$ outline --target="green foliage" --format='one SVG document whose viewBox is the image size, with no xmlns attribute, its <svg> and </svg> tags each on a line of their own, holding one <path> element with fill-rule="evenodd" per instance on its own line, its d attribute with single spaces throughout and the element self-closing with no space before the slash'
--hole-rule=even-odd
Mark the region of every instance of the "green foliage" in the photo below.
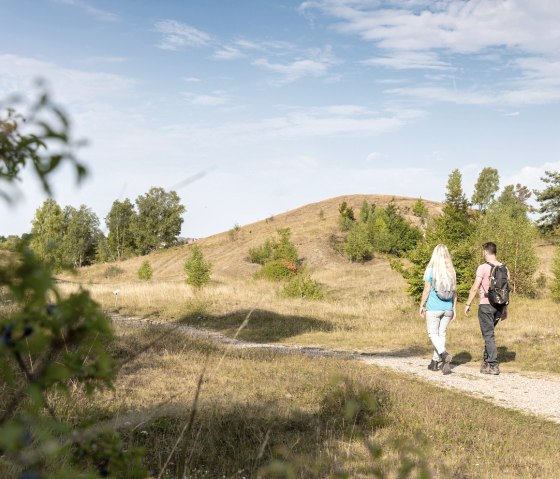
<svg viewBox="0 0 560 479">
<path fill-rule="evenodd" d="M 40 92 L 32 102 L 27 102 L 19 97 L 14 97 L 9 101 L 0 103 L 0 160 L 0 185 L 20 180 L 20 174 L 23 168 L 30 167 L 39 180 L 45 192 L 50 195 L 52 191 L 48 177 L 54 170 L 62 164 L 71 163 L 78 181 L 82 180 L 86 172 L 85 168 L 81 162 L 76 159 L 76 149 L 81 144 L 70 139 L 70 123 L 61 108 L 52 101 L 46 93 Z M 0 197 L 9 202 L 13 200 L 7 191 L 1 188 Z M 26 124 L 26 132 L 22 131 Z M 32 131 L 28 125 L 33 125 Z"/>
<path fill-rule="evenodd" d="M 262 267 L 255 275 L 254 277 L 268 279 L 274 281 L 281 281 L 289 278 L 297 274 L 298 270 L 298 266 L 297 263 L 283 259 L 279 259 L 266 262 Z"/>
<path fill-rule="evenodd" d="M 115 200 L 113 203 L 109 212 L 105 218 L 105 223 L 109 231 L 107 239 L 106 251 L 104 255 L 108 261 L 119 261 L 132 255 L 135 249 L 135 243 L 134 230 L 137 219 L 137 215 L 132 204 L 128 198 L 123 201 Z"/>
<path fill-rule="evenodd" d="M 495 194 L 499 189 L 499 178 L 498 169 L 487 167 L 481 171 L 477 180 L 472 198 L 472 203 L 477 206 L 481 212 L 485 212 L 493 200 Z"/>
<path fill-rule="evenodd" d="M 65 262 L 71 264 L 75 267 L 80 267 L 91 264 L 95 261 L 97 246 L 101 233 L 99 229 L 99 220 L 97 216 L 91 209 L 82 204 L 78 210 L 70 206 L 66 206 L 63 211 L 64 217 L 63 236 L 61 245 Z"/>
<path fill-rule="evenodd" d="M 415 247 L 422 235 L 418 229 L 410 224 L 400 213 L 393 199 L 386 208 L 371 206 L 364 202 L 360 211 L 360 222 L 353 223 L 344 243 L 344 253 L 353 261 L 363 262 L 372 258 L 375 252 L 400 256 Z"/>
<path fill-rule="evenodd" d="M 419 218 L 420 218 L 422 226 L 426 225 L 429 213 L 428 209 L 425 202 L 421 199 L 421 198 L 417 200 L 413 206 L 412 210 L 413 214 Z"/>
<path fill-rule="evenodd" d="M 36 210 L 35 215 L 32 221 L 32 236 L 31 247 L 41 261 L 55 271 L 59 271 L 64 266 L 64 253 L 62 247 L 64 229 L 64 215 L 61 208 L 54 199 L 49 198 Z"/>
<path fill-rule="evenodd" d="M 0 236 L 0 250 L 4 250 L 13 252 L 17 252 L 21 247 L 28 246 L 31 240 L 31 234 L 24 234 L 20 237 L 16 235 L 10 235 L 7 237 Z"/>
<path fill-rule="evenodd" d="M 298 258 L 298 253 L 296 247 L 291 241 L 291 231 L 289 228 L 277 229 L 278 238 L 267 239 L 263 244 L 257 247 L 249 249 L 248 256 L 250 262 L 253 263 L 263 265 L 270 261 L 279 260 L 285 260 L 291 262 L 296 263 Z"/>
<path fill-rule="evenodd" d="M 367 224 L 356 224 L 350 231 L 346 238 L 344 245 L 344 253 L 354 262 L 363 262 L 371 259 L 373 256 L 374 247 L 370 241 L 370 231 Z"/>
<path fill-rule="evenodd" d="M 149 281 L 152 277 L 153 273 L 151 265 L 149 261 L 145 260 L 140 267 L 137 273 L 139 279 L 146 281 Z"/>
<path fill-rule="evenodd" d="M 541 215 L 537 222 L 542 233 L 550 233 L 558 229 L 560 225 L 560 172 L 550 171 L 545 171 L 545 176 L 540 179 L 547 185 L 542 191 L 535 191 L 535 195 L 536 199 L 540 204 L 538 211 Z"/>
<path fill-rule="evenodd" d="M 476 261 L 480 261 L 480 247 L 484 242 L 493 241 L 498 247 L 498 257 L 500 261 L 507 265 L 510 273 L 510 285 L 513 293 L 529 296 L 535 294 L 535 280 L 534 276 L 537 270 L 538 262 L 535 251 L 535 242 L 537 238 L 537 230 L 528 216 L 526 209 L 518 203 L 508 201 L 507 197 L 501 197 L 505 202 L 497 201 L 490 207 L 486 215 L 479 220 L 473 246 L 477 249 Z"/>
<path fill-rule="evenodd" d="M 446 199 L 443 210 L 443 214 L 435 220 L 435 235 L 440 243 L 443 243 L 452 248 L 467 240 L 473 232 L 473 226 L 470 221 L 469 212 L 469 205 L 462 188 L 462 174 L 456 169 L 450 173 L 447 186 Z"/>
<path fill-rule="evenodd" d="M 211 268 L 212 264 L 208 261 L 205 261 L 201 250 L 197 245 L 193 246 L 191 255 L 185 262 L 184 268 L 186 275 L 186 283 L 197 289 L 200 289 L 210 281 Z"/>
<path fill-rule="evenodd" d="M 356 220 L 353 208 L 348 206 L 347 202 L 343 201 L 339 206 L 339 225 L 342 231 L 346 231 L 350 230 L 355 223 Z"/>
<path fill-rule="evenodd" d="M 305 273 L 301 273 L 292 277 L 285 285 L 283 289 L 283 294 L 288 297 L 297 298 L 303 298 L 313 300 L 323 299 L 324 295 L 321 285 L 309 275 Z"/>
<path fill-rule="evenodd" d="M 137 215 L 133 230 L 134 232 L 134 241 L 137 253 L 143 255 L 175 244 L 180 233 L 183 220 L 182 216 L 185 211 L 185 207 L 180 204 L 180 199 L 175 191 L 166 192 L 163 188 L 152 187 L 145 195 L 141 195 L 136 199 Z"/>
<path fill-rule="evenodd" d="M 322 221 L 326 220 L 325 219 L 325 213 L 322 207 L 319 212 L 319 219 Z"/>
<path fill-rule="evenodd" d="M 114 477 L 131 478 L 146 477 L 136 450 L 126 450 L 118 439 L 109 446 L 100 442 L 93 451 L 85 449 L 80 455 L 76 452 L 88 442 L 101 437 L 93 430 L 85 430 L 75 427 L 52 408 L 51 401 L 61 394 L 72 398 L 75 394 L 90 395 L 101 388 L 111 387 L 116 374 L 116 365 L 104 348 L 112 336 L 110 324 L 98 305 L 83 291 L 63 297 L 56 288 L 50 271 L 60 260 L 50 249 L 50 240 L 60 242 L 60 236 L 55 236 L 55 226 L 60 226 L 62 211 L 52 199 L 43 207 L 44 221 L 37 221 L 34 227 L 44 237 L 34 245 L 42 256 L 35 255 L 23 242 L 0 268 L 0 290 L 7 291 L 15 307 L 0 313 L 0 375 L 3 382 L 0 417 L 0 448 L 3 462 L 22 472 L 22 477 L 74 477 L 93 478 L 106 477 L 108 472 Z M 86 172 L 73 156 L 73 145 L 68 135 L 68 121 L 62 112 L 52 104 L 46 95 L 42 95 L 27 118 L 30 134 L 22 134 L 19 129 L 19 116 L 13 113 L 0 117 L 0 179 L 8 182 L 19 179 L 21 168 L 31 163 L 46 192 L 51 192 L 49 176 L 61 163 L 72 163 L 80 179 Z M 50 114 L 46 120 L 38 115 L 42 112 Z M 84 423 L 93 422 L 92 418 L 82 417 Z M 7 194 L 2 193 L 2 198 L 9 199 Z M 110 464 L 109 470 L 101 466 Z"/>
<path fill-rule="evenodd" d="M 552 296 L 556 301 L 560 302 L 560 247 L 556 247 L 555 253 L 552 266 L 552 273 L 554 277 L 551 285 L 550 290 Z"/>
</svg>

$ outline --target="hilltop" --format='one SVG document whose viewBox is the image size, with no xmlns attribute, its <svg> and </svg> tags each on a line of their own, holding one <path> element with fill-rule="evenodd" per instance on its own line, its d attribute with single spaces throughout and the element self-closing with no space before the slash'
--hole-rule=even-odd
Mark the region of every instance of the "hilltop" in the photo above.
<svg viewBox="0 0 560 479">
<path fill-rule="evenodd" d="M 232 279 L 249 275 L 259 267 L 246 261 L 248 250 L 260 244 L 266 239 L 274 235 L 279 228 L 291 228 L 292 238 L 301 256 L 311 268 L 315 269 L 334 264 L 347 264 L 347 260 L 335 252 L 329 242 L 332 235 L 341 235 L 338 227 L 339 205 L 345 201 L 358 212 L 364 200 L 377 206 L 386 207 L 393 198 L 405 219 L 417 224 L 419 220 L 412 213 L 412 208 L 417 198 L 383 195 L 344 195 L 313 203 L 273 216 L 261 221 L 241 226 L 236 239 L 232 239 L 231 234 L 227 231 L 201 239 L 196 242 L 202 249 L 206 258 L 212 260 L 214 276 Z M 144 260 L 149 259 L 154 272 L 154 279 L 162 281 L 183 281 L 184 277 L 183 266 L 184 260 L 189 254 L 190 245 L 182 245 L 145 256 L 132 258 L 117 264 L 124 271 L 118 280 L 137 281 L 136 272 Z M 82 268 L 79 272 L 79 280 L 100 283 L 115 281 L 105 274 L 108 265 L 100 264 Z M 424 200 L 431 217 L 439 215 L 443 207 L 442 203 Z"/>
</svg>

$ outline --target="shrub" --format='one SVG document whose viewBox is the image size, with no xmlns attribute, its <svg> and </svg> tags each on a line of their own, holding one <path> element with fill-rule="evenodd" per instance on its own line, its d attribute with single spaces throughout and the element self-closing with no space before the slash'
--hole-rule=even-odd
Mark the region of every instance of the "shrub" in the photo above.
<svg viewBox="0 0 560 479">
<path fill-rule="evenodd" d="M 297 263 L 286 260 L 273 260 L 264 264 L 260 271 L 257 272 L 255 276 L 258 278 L 268 279 L 274 281 L 281 281 L 289 278 L 298 273 L 298 267 Z"/>
<path fill-rule="evenodd" d="M 211 263 L 204 260 L 202 252 L 199 247 L 195 245 L 192 250 L 192 254 L 185 262 L 184 268 L 186 273 L 186 283 L 198 289 L 204 286 L 210 281 Z"/>
<path fill-rule="evenodd" d="M 249 261 L 253 263 L 264 265 L 269 261 L 280 260 L 285 260 L 293 262 L 296 262 L 298 258 L 298 253 L 296 247 L 290 240 L 291 234 L 291 230 L 287 228 L 277 230 L 278 238 L 268 239 L 260 246 L 249 249 Z"/>
<path fill-rule="evenodd" d="M 139 278 L 140 279 L 146 281 L 150 280 L 152 277 L 153 272 L 149 261 L 145 260 L 142 264 L 137 273 Z"/>
<path fill-rule="evenodd" d="M 355 223 L 355 215 L 352 207 L 348 207 L 347 202 L 342 202 L 339 206 L 339 225 L 342 231 L 347 231 L 351 229 Z"/>
<path fill-rule="evenodd" d="M 113 278 L 119 276 L 125 272 L 123 269 L 117 266 L 112 265 L 106 268 L 104 274 L 105 278 Z"/>
<path fill-rule="evenodd" d="M 297 298 L 304 298 L 314 300 L 322 299 L 324 296 L 321 285 L 307 274 L 302 273 L 294 276 L 290 280 L 283 288 L 283 294 L 288 297 Z"/>
<path fill-rule="evenodd" d="M 372 258 L 373 254 L 373 247 L 369 240 L 367 227 L 363 224 L 359 224 L 352 228 L 347 237 L 344 246 L 344 251 L 351 261 L 358 262 L 363 262 Z"/>
</svg>

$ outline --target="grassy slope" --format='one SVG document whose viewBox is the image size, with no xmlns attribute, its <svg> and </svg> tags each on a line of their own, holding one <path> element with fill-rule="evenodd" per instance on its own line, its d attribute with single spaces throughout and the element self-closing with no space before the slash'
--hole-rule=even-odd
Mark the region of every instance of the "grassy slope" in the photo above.
<svg viewBox="0 0 560 479">
<path fill-rule="evenodd" d="M 105 308 L 114 306 L 113 289 L 120 288 L 119 307 L 123 314 L 153 315 L 172 320 L 180 319 L 194 325 L 216 329 L 233 335 L 249 309 L 258 308 L 240 337 L 256 341 L 272 341 L 372 351 L 388 350 L 429 355 L 430 347 L 423 321 L 417 316 L 417 307 L 404 292 L 406 286 L 399 274 L 391 270 L 387 260 L 379 257 L 365 264 L 352 264 L 333 250 L 329 243 L 329 236 L 340 234 L 337 225 L 339 203 L 346 200 L 357 211 L 364 200 L 385 206 L 392 197 L 371 195 L 355 195 L 336 198 L 305 206 L 264 221 L 242 227 L 238 240 L 232 241 L 227 232 L 200 240 L 199 244 L 207 258 L 213 262 L 212 284 L 196 295 L 184 282 L 183 264 L 190 251 L 187 245 L 149 255 L 155 277 L 147 284 L 137 279 L 136 272 L 145 257 L 130 259 L 117 265 L 125 271 L 116 278 L 105 278 L 106 264 L 82 269 L 75 281 L 84 282 Z M 515 298 L 511 308 L 511 318 L 499 326 L 496 336 L 504 370 L 516 369 L 560 372 L 560 345 L 558 333 L 560 307 L 545 296 L 537 300 Z M 301 257 L 305 259 L 313 276 L 323 284 L 328 293 L 325 300 L 314 302 L 281 298 L 278 293 L 281 285 L 253 279 L 252 274 L 260 267 L 245 260 L 249 248 L 259 245 L 279 228 L 290 227 Z M 451 352 L 461 354 L 462 361 L 476 363 L 481 358 L 482 342 L 475 313 L 466 319 L 461 313 L 448 332 L 448 345 Z M 537 251 L 542 263 L 541 270 L 549 277 L 553 248 L 549 246 L 538 246 Z M 397 197 L 396 202 L 405 214 L 410 212 L 414 199 Z M 427 202 L 431 216 L 441 212 L 441 203 Z M 321 209 L 324 213 L 324 221 L 318 217 Z M 417 218 L 407 215 L 412 222 Z"/>
</svg>

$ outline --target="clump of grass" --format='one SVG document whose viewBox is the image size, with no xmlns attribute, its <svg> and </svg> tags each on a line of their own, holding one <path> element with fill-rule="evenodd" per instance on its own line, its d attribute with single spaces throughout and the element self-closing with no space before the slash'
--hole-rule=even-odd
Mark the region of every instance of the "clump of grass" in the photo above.
<svg viewBox="0 0 560 479">
<path fill-rule="evenodd" d="M 105 278 L 114 278 L 120 276 L 125 272 L 124 269 L 114 265 L 110 265 L 112 266 L 109 266 L 105 269 L 104 274 Z"/>
</svg>

